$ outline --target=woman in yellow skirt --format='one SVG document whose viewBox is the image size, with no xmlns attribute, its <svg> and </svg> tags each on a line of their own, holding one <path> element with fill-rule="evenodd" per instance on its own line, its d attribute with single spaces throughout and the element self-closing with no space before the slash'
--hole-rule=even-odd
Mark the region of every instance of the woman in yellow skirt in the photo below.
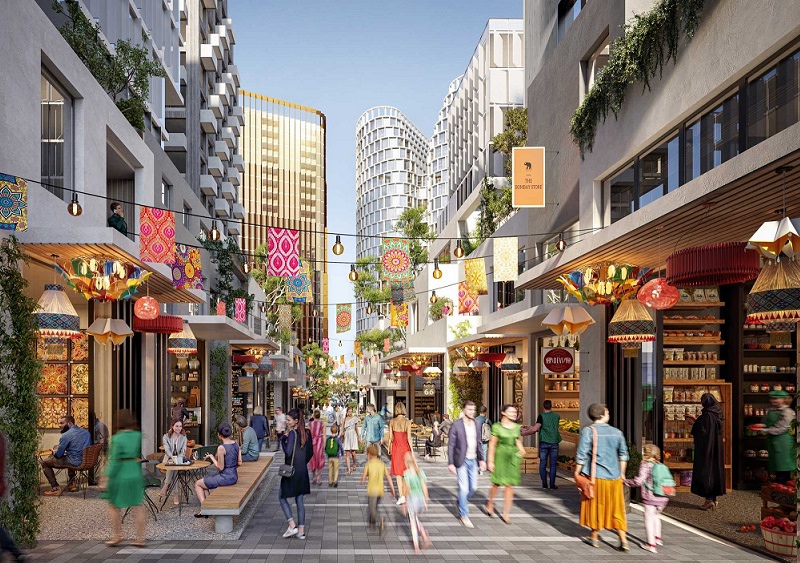
<svg viewBox="0 0 800 563">
<path fill-rule="evenodd" d="M 593 456 L 596 467 L 593 499 L 582 498 L 580 512 L 580 525 L 591 528 L 591 536 L 585 541 L 595 547 L 599 547 L 599 530 L 604 529 L 615 530 L 619 537 L 620 543 L 618 547 L 619 551 L 628 551 L 629 547 L 626 536 L 627 525 L 623 489 L 623 480 L 629 457 L 626 442 L 621 431 L 609 425 L 609 412 L 605 405 L 594 403 L 588 408 L 588 415 L 594 424 L 582 429 L 576 455 L 575 477 L 582 475 L 591 478 Z"/>
</svg>

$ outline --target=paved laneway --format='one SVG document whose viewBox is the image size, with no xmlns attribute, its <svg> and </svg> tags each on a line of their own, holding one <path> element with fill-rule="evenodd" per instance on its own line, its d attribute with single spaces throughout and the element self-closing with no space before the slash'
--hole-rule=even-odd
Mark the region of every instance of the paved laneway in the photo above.
<svg viewBox="0 0 800 563">
<path fill-rule="evenodd" d="M 635 510 L 630 516 L 631 552 L 623 555 L 612 548 L 617 542 L 613 534 L 605 531 L 602 536 L 605 541 L 599 550 L 579 542 L 583 532 L 577 525 L 577 495 L 565 480 L 557 491 L 541 490 L 532 476 L 525 476 L 509 526 L 480 512 L 489 483 L 487 475 L 482 477 L 471 513 L 476 529 L 465 529 L 454 517 L 455 479 L 440 460 L 436 464 L 422 463 L 429 477 L 432 502 L 424 520 L 434 544 L 420 556 L 414 554 L 406 521 L 387 497 L 383 509 L 387 519 L 386 535 L 382 537 L 365 529 L 366 497 L 356 475 L 342 477 L 338 488 L 316 487 L 307 499 L 307 539 L 282 539 L 286 524 L 277 501 L 277 487 L 273 486 L 238 541 L 192 541 L 154 542 L 144 549 L 129 547 L 108 548 L 100 542 L 42 542 L 33 555 L 33 560 L 53 562 L 80 561 L 84 563 L 156 561 L 203 562 L 219 561 L 374 562 L 471 560 L 476 561 L 557 561 L 561 563 L 595 561 L 756 561 L 764 560 L 753 553 L 700 536 L 671 524 L 665 524 L 663 535 L 667 544 L 654 556 L 637 547 L 643 532 L 642 515 Z M 277 462 L 271 470 L 277 471 Z"/>
</svg>

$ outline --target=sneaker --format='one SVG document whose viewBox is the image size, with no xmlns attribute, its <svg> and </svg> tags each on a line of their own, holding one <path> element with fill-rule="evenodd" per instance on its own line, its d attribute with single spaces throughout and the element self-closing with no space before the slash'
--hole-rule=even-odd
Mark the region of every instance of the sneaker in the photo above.
<svg viewBox="0 0 800 563">
<path fill-rule="evenodd" d="M 469 518 L 469 517 L 464 516 L 466 517 L 461 517 L 460 520 L 463 526 L 471 529 L 475 527 L 474 525 Z"/>
<path fill-rule="evenodd" d="M 338 488 L 338 482 L 335 482 L 333 485 L 334 488 Z"/>
<path fill-rule="evenodd" d="M 554 490 L 558 489 L 558 486 L 554 485 L 550 486 L 550 489 L 554 489 Z"/>
<path fill-rule="evenodd" d="M 297 539 L 304 540 L 306 539 L 306 535 L 305 532 L 301 532 L 303 533 L 298 533 L 297 538 Z"/>
<path fill-rule="evenodd" d="M 653 553 L 657 553 L 657 550 L 655 545 L 648 544 L 646 543 L 641 543 L 641 548 L 646 551 Z"/>
<path fill-rule="evenodd" d="M 60 497 L 63 493 L 63 489 L 60 487 L 55 487 L 50 490 L 42 492 L 44 496 L 56 496 Z"/>
<path fill-rule="evenodd" d="M 293 528 L 290 527 L 284 532 L 282 537 L 284 538 L 288 538 L 298 534 L 298 528 L 295 527 Z"/>
<path fill-rule="evenodd" d="M 400 506 L 406 503 L 406 499 L 405 496 L 402 496 L 397 500 L 396 505 Z"/>
<path fill-rule="evenodd" d="M 542 488 L 544 489 L 548 489 L 550 487 L 546 484 L 542 484 Z"/>
<path fill-rule="evenodd" d="M 72 483 L 70 484 L 69 484 L 66 490 L 69 492 L 78 492 L 79 490 L 78 484 Z"/>
<path fill-rule="evenodd" d="M 657 546 L 662 546 L 664 545 L 662 539 L 659 537 L 655 537 L 655 542 Z"/>
</svg>

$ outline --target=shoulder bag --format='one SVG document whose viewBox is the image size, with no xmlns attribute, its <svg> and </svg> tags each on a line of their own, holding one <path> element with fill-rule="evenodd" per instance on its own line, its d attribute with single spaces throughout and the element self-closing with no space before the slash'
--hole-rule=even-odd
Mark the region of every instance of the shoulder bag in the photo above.
<svg viewBox="0 0 800 563">
<path fill-rule="evenodd" d="M 596 429 L 590 427 L 593 434 L 592 463 L 590 474 L 590 477 L 587 477 L 582 474 L 578 474 L 575 478 L 575 484 L 583 499 L 588 500 L 592 500 L 595 496 L 594 488 L 596 473 L 596 461 L 598 441 L 598 435 Z"/>
<path fill-rule="evenodd" d="M 279 476 L 287 478 L 291 478 L 294 474 L 295 470 L 293 463 L 297 444 L 299 437 L 296 432 L 292 431 L 295 435 L 295 440 L 293 444 L 292 455 L 291 460 L 291 464 L 282 464 L 279 468 L 278 472 Z"/>
</svg>

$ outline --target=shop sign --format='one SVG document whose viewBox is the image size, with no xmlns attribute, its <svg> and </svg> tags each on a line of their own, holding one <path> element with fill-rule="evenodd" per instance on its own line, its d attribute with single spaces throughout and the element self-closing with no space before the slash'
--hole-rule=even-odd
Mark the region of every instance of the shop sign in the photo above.
<svg viewBox="0 0 800 563">
<path fill-rule="evenodd" d="M 525 207 L 530 208 L 545 208 L 545 147 L 515 147 L 512 151 L 512 207 L 519 208 Z"/>
<path fill-rule="evenodd" d="M 574 349 L 570 348 L 548 348 L 546 347 L 542 349 L 542 373 L 549 374 L 564 374 L 573 373 L 574 369 Z"/>
<path fill-rule="evenodd" d="M 253 393 L 253 378 L 249 377 L 246 377 L 238 377 L 238 393 Z"/>
</svg>

